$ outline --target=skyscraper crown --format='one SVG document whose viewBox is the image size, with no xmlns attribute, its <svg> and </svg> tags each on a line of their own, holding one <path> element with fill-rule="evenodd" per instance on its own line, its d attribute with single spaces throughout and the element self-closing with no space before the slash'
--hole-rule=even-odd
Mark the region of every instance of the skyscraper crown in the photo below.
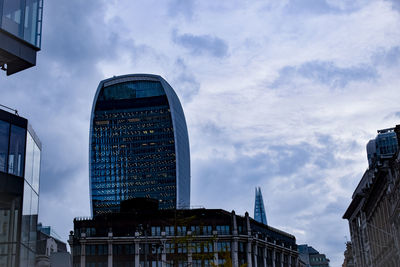
<svg viewBox="0 0 400 267">
<path fill-rule="evenodd" d="M 263 199 L 260 187 L 256 187 L 255 190 L 255 196 L 254 215 L 254 219 L 257 221 L 267 225 L 267 220 L 264 206 Z"/>
</svg>

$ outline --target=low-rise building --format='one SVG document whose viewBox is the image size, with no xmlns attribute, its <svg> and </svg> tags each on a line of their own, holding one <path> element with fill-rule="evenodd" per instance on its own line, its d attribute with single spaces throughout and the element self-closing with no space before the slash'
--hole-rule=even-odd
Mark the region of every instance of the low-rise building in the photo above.
<svg viewBox="0 0 400 267">
<path fill-rule="evenodd" d="M 254 220 L 246 212 L 245 216 L 237 216 L 234 211 L 230 212 L 219 209 L 165 210 L 149 209 L 133 210 L 127 211 L 121 207 L 122 212 L 118 213 L 99 215 L 93 218 L 75 218 L 74 223 L 74 229 L 69 238 L 73 262 L 73 266 L 131 266 L 140 267 L 193 266 L 210 266 L 214 264 L 228 264 L 236 267 L 245 264 L 249 267 L 265 267 L 269 266 L 290 267 L 298 266 L 298 255 L 296 241 L 294 236 Z"/>
<path fill-rule="evenodd" d="M 344 253 L 344 263 L 343 261 L 342 267 L 354 267 L 354 260 L 353 256 L 352 243 L 350 242 L 346 242 L 346 249 Z"/>
<path fill-rule="evenodd" d="M 325 254 L 322 254 L 312 247 L 307 245 L 308 244 L 298 245 L 299 257 L 306 267 L 329 267 L 329 263 L 330 261 L 326 256 Z"/>
</svg>

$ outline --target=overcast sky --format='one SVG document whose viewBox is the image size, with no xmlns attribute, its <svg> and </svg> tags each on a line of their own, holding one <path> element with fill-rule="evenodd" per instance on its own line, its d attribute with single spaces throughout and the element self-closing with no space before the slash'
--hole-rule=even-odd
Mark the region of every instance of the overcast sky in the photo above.
<svg viewBox="0 0 400 267">
<path fill-rule="evenodd" d="M 346 239 L 349 235 L 347 222 L 341 218 L 351 200 L 351 195 L 367 166 L 365 146 L 368 140 L 375 137 L 377 129 L 392 127 L 400 123 L 400 6 L 397 1 L 339 0 L 219 0 L 164 0 L 112 1 L 90 0 L 67 0 L 63 1 L 45 1 L 42 46 L 35 67 L 8 77 L 0 73 L 1 104 L 16 108 L 22 116 L 28 118 L 43 143 L 39 219 L 44 225 L 50 225 L 66 242 L 74 217 L 89 215 L 88 138 L 90 112 L 94 94 L 100 80 L 116 75 L 135 73 L 153 73 L 163 76 L 176 91 L 181 100 L 188 125 L 191 153 L 191 204 L 212 208 L 222 208 L 242 215 L 247 211 L 253 216 L 254 186 L 261 186 L 269 225 L 296 235 L 298 244 L 307 243 L 328 256 L 332 266 L 342 265 Z"/>
</svg>

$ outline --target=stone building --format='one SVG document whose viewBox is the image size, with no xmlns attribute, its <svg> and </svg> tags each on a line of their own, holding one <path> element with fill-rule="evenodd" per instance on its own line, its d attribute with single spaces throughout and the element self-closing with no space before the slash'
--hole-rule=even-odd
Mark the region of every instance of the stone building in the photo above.
<svg viewBox="0 0 400 267">
<path fill-rule="evenodd" d="M 294 236 L 254 220 L 246 212 L 245 216 L 237 216 L 234 211 L 230 212 L 218 209 L 164 210 L 151 209 L 133 210 L 127 211 L 121 207 L 122 212 L 118 213 L 99 215 L 92 218 L 75 218 L 74 223 L 74 231 L 72 231 L 68 241 L 71 248 L 74 267 L 107 266 L 163 267 L 170 266 L 206 266 L 227 264 L 233 266 L 240 266 L 246 263 L 248 267 L 265 267 L 269 266 L 290 267 L 298 266 L 298 255 L 296 241 Z"/>
<path fill-rule="evenodd" d="M 350 242 L 346 242 L 346 249 L 344 253 L 344 263 L 343 261 L 342 267 L 354 267 L 354 260 L 353 256 L 352 243 Z"/>
<path fill-rule="evenodd" d="M 392 157 L 383 159 L 371 166 L 365 172 L 352 197 L 352 201 L 345 213 L 343 218 L 348 220 L 350 230 L 354 262 L 354 266 L 399 266 L 400 258 L 400 248 L 399 244 L 400 236 L 400 224 L 399 220 L 400 212 L 400 190 L 399 186 L 400 180 L 400 155 L 397 150 Z M 400 124 L 394 130 L 399 141 Z"/>
</svg>

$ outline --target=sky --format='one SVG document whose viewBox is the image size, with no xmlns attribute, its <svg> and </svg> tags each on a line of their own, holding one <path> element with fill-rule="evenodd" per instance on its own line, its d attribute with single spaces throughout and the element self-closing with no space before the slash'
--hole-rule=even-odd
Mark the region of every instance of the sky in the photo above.
<svg viewBox="0 0 400 267">
<path fill-rule="evenodd" d="M 367 167 L 366 142 L 376 136 L 376 130 L 400 125 L 400 89 L 400 4 L 396 1 L 382 0 L 219 0 L 139 0 L 135 1 L 70 0 L 66 1 L 44 1 L 42 49 L 38 54 L 37 66 L 11 76 L 0 73 L 0 103 L 17 109 L 21 116 L 28 118 L 43 143 L 41 170 L 39 222 L 52 227 L 66 241 L 75 216 L 89 216 L 88 136 L 90 113 L 94 95 L 100 81 L 113 76 L 134 73 L 157 73 L 167 80 L 176 91 L 182 103 L 188 126 L 191 155 L 191 205 L 232 210 L 241 215 L 247 211 L 253 216 L 255 186 L 261 186 L 269 224 L 296 236 L 298 244 L 308 243 L 331 259 L 331 266 L 342 266 L 346 240 L 350 239 L 347 221 L 342 219 L 353 192 Z"/>
</svg>

